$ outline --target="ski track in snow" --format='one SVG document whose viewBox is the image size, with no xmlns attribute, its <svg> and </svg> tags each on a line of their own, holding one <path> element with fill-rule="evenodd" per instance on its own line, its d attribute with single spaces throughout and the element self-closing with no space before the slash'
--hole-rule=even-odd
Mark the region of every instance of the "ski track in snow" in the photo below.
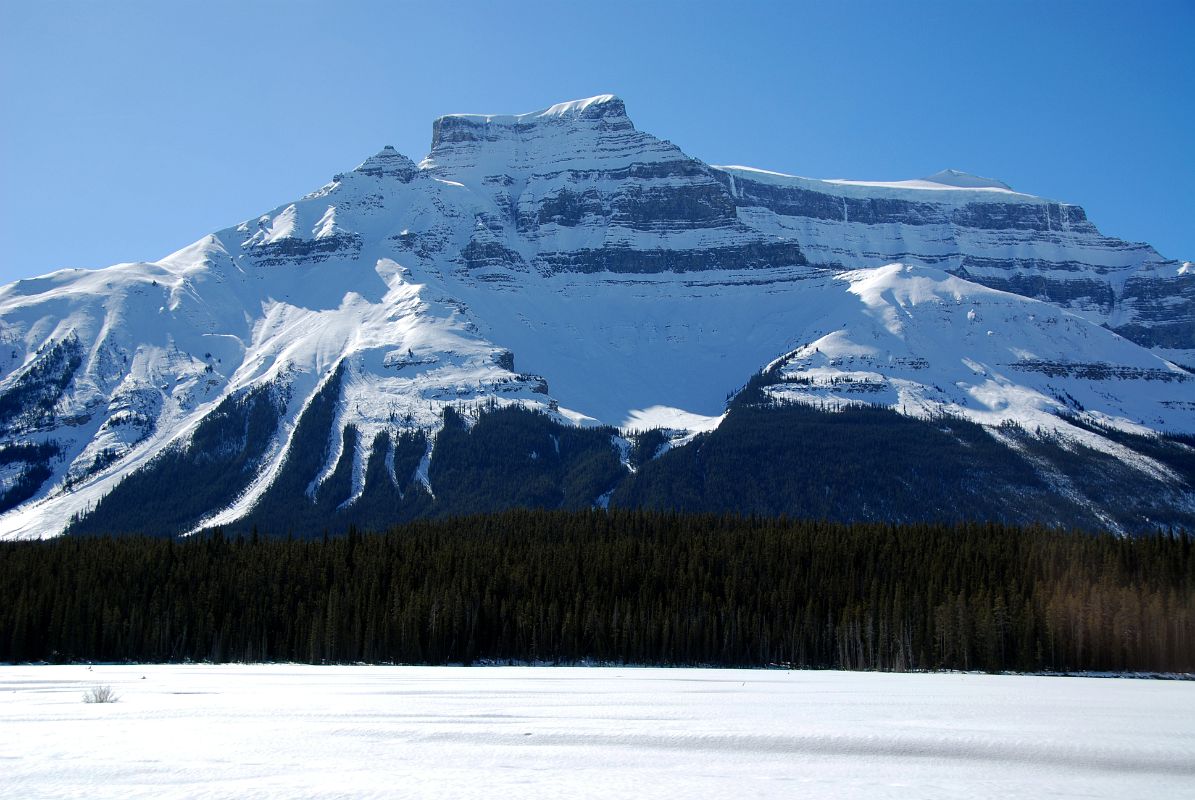
<svg viewBox="0 0 1195 800">
<path fill-rule="evenodd" d="M 321 667 L 293 665 L 0 666 L 0 764 L 6 796 L 25 798 L 491 798 L 988 798 L 1181 798 L 1195 796 L 1195 684 L 1190 682 L 961 674 L 898 674 L 697 669 L 489 667 Z M 84 705 L 81 695 L 95 685 L 110 685 L 120 698 L 115 704 Z"/>
</svg>

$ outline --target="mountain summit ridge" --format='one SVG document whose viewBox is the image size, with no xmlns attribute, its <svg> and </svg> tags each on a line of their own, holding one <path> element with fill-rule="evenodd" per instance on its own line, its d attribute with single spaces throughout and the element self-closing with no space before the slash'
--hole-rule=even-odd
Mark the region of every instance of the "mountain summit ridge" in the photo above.
<svg viewBox="0 0 1195 800">
<path fill-rule="evenodd" d="M 1012 187 L 1002 181 L 996 179 L 983 177 L 953 169 L 948 168 L 921 179 L 925 181 L 963 188 L 994 188 L 1012 191 Z"/>
<path fill-rule="evenodd" d="M 453 113 L 437 117 L 433 124 L 438 123 L 448 118 L 461 119 L 479 124 L 524 125 L 559 119 L 595 119 L 613 116 L 626 117 L 625 103 L 614 94 L 602 94 L 580 99 L 557 103 L 541 110 L 519 114 L 493 114 Z M 435 140 L 433 136 L 433 150 L 435 145 Z"/>
<path fill-rule="evenodd" d="M 604 95 L 520 115 L 445 115 L 435 122 L 432 149 L 418 164 L 389 146 L 306 196 L 203 238 L 157 262 L 57 273 L 0 288 L 0 511 L 0 537 L 51 536 L 90 514 L 131 477 L 207 463 L 207 449 L 235 460 L 236 480 L 180 524 L 183 531 L 240 521 L 295 481 L 296 500 L 328 518 L 369 500 L 383 473 L 402 496 L 437 496 L 433 458 L 447 416 L 510 406 L 540 410 L 557 426 L 623 426 L 609 443 L 630 473 L 631 429 L 664 428 L 667 450 L 718 428 L 729 396 L 767 366 L 771 401 L 838 409 L 871 403 L 923 420 L 946 413 L 979 424 L 1010 447 L 1033 448 L 1000 432 L 1013 422 L 1122 462 L 1188 505 L 1184 476 L 1153 455 L 1127 448 L 1115 436 L 1195 433 L 1194 376 L 1180 365 L 1195 363 L 1195 274 L 1147 247 L 1104 237 L 1076 206 L 1015 193 L 999 182 L 949 171 L 919 181 L 890 183 L 824 181 L 704 163 L 665 140 L 635 129 L 617 96 Z"/>
</svg>

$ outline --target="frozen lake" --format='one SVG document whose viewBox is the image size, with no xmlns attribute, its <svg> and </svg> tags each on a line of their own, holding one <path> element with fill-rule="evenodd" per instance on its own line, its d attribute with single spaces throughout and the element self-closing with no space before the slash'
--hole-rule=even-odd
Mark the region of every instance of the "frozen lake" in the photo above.
<svg viewBox="0 0 1195 800">
<path fill-rule="evenodd" d="M 194 665 L 174 666 L 0 666 L 0 786 L 5 797 L 168 798 L 394 798 L 758 798 L 1195 797 L 1195 682 L 1009 676 L 615 668 L 469 668 Z M 84 704 L 86 689 L 109 684 L 120 697 L 116 704 Z"/>
</svg>

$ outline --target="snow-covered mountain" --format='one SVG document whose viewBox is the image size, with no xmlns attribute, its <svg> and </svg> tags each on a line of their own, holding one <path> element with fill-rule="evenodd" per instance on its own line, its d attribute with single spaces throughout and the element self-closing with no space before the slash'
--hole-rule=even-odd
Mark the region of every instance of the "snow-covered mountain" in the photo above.
<svg viewBox="0 0 1195 800">
<path fill-rule="evenodd" d="M 431 152 L 418 164 L 388 147 L 312 193 L 194 243 L 157 262 L 57 272 L 0 289 L 0 537 L 47 537 L 100 518 L 115 529 L 130 509 L 164 504 L 176 512 L 168 532 L 236 524 L 277 503 L 308 504 L 314 528 L 368 503 L 407 502 L 416 492 L 435 514 L 438 443 L 444 424 L 509 404 L 545 412 L 554 426 L 552 459 L 563 460 L 559 432 L 579 426 L 603 442 L 627 477 L 637 468 L 635 434 L 658 427 L 672 449 L 720 425 L 729 395 L 766 367 L 768 397 L 831 409 L 861 403 L 881 405 L 918 420 L 948 415 L 977 423 L 1012 450 L 1026 450 L 1010 423 L 1067 451 L 1097 452 L 1127 465 L 1167 508 L 1195 514 L 1187 443 L 1166 438 L 1164 457 L 1139 442 L 1195 433 L 1195 331 L 1195 271 L 1144 246 L 1104 237 L 1077 207 L 1017 193 L 1001 182 L 948 170 L 920 180 L 892 183 L 811 180 L 743 167 L 712 167 L 632 125 L 621 100 L 608 94 L 517 116 L 449 115 L 434 121 Z M 566 496 L 604 504 L 621 477 L 606 471 Z M 1059 469 L 1025 454 L 1043 473 Z"/>
</svg>

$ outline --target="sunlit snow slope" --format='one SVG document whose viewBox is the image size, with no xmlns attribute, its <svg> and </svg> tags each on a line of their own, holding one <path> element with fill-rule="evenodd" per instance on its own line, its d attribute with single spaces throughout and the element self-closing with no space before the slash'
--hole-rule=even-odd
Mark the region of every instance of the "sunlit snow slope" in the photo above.
<svg viewBox="0 0 1195 800">
<path fill-rule="evenodd" d="M 342 462 L 353 472 L 341 509 L 361 497 L 374 445 L 416 430 L 429 434 L 415 478 L 429 490 L 428 463 L 445 409 L 515 403 L 544 410 L 562 423 L 701 430 L 716 426 L 728 396 L 766 364 L 780 365 L 784 381 L 768 390 L 787 400 L 879 403 L 916 416 L 950 411 L 994 428 L 1005 421 L 1056 428 L 1104 452 L 1123 453 L 1119 445 L 1058 417 L 1077 417 L 1131 432 L 1195 433 L 1195 377 L 1180 365 L 1195 362 L 1195 273 L 1147 247 L 1101 236 L 1078 207 L 1016 193 L 1000 182 L 948 170 L 922 180 L 892 183 L 811 180 L 738 167 L 711 167 L 633 126 L 619 98 L 605 95 L 516 116 L 447 115 L 434 122 L 431 152 L 418 165 L 389 147 L 305 197 L 211 235 L 157 262 L 57 272 L 0 289 L 0 526 L 3 538 L 58 535 L 133 471 L 190 446 L 200 459 L 241 451 L 246 478 L 193 524 L 229 524 L 250 512 L 294 453 L 292 434 L 332 398 L 322 465 L 305 490 L 313 498 Z M 395 451 L 383 454 L 396 486 L 412 476 L 395 474 Z M 1171 480 L 1165 468 L 1138 457 L 1140 468 Z"/>
</svg>

